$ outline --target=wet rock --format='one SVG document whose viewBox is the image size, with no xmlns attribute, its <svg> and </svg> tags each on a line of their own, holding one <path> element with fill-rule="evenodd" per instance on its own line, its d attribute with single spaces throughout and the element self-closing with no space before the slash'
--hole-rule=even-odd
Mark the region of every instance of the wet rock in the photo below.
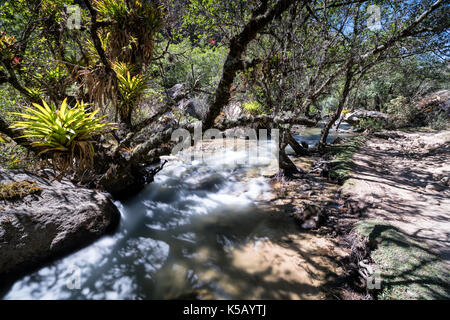
<svg viewBox="0 0 450 320">
<path fill-rule="evenodd" d="M 315 205 L 307 205 L 303 208 L 299 208 L 293 215 L 294 220 L 297 222 L 302 229 L 314 229 L 319 228 L 324 221 L 324 214 L 323 210 L 319 207 Z"/>
<path fill-rule="evenodd" d="M 305 141 L 301 141 L 300 143 L 303 148 L 308 149 L 309 147 L 308 143 Z"/>
<path fill-rule="evenodd" d="M 0 200 L 0 249 L 0 275 L 35 267 L 53 258 L 77 249 L 87 244 L 118 225 L 120 214 L 118 210 L 105 194 L 93 190 L 77 187 L 67 180 L 57 181 L 52 181 L 31 173 L 20 170 L 0 170 L 0 181 L 4 182 L 19 181 L 32 181 L 42 190 L 39 194 L 30 194 L 14 201 Z"/>
</svg>

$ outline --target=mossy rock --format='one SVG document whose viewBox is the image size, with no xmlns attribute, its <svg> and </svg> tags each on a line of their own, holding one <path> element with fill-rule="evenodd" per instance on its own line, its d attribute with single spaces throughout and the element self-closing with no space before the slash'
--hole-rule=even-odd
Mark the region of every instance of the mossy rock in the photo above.
<svg viewBox="0 0 450 320">
<path fill-rule="evenodd" d="M 36 183 L 28 180 L 21 181 L 14 181 L 0 184 L 0 198 L 4 200 L 16 200 L 24 197 L 31 194 L 35 194 L 41 192 L 42 188 L 38 187 Z"/>
</svg>

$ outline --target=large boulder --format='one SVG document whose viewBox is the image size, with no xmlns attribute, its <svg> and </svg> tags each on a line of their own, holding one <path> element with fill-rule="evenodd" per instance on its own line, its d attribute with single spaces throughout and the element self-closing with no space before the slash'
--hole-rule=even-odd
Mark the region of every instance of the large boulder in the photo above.
<svg viewBox="0 0 450 320">
<path fill-rule="evenodd" d="M 22 170 L 6 170 L 0 169 L 0 184 L 4 187 L 12 182 L 19 184 L 30 185 L 34 188 L 32 193 L 22 192 L 16 197 L 0 198 L 0 278 L 6 274 L 20 272 L 30 268 L 34 268 L 51 259 L 78 249 L 99 237 L 106 232 L 114 230 L 120 219 L 120 213 L 116 207 L 105 194 L 89 189 L 77 187 L 69 181 L 64 180 L 60 182 L 42 177 Z"/>
<path fill-rule="evenodd" d="M 194 98 L 186 101 L 184 105 L 184 113 L 193 117 L 197 119 L 202 120 L 204 116 L 206 113 L 207 106 L 204 102 Z"/>
<path fill-rule="evenodd" d="M 373 119 L 382 120 L 386 121 L 390 119 L 389 115 L 386 114 L 381 112 L 375 111 L 370 111 L 366 110 L 358 109 L 345 115 L 343 120 L 350 124 L 350 125 L 354 126 L 358 125 L 361 120 L 366 119 Z"/>
<path fill-rule="evenodd" d="M 185 94 L 185 90 L 184 89 L 183 84 L 175 84 L 174 86 L 167 90 L 167 93 L 169 97 L 175 101 L 177 101 L 183 98 Z"/>
</svg>

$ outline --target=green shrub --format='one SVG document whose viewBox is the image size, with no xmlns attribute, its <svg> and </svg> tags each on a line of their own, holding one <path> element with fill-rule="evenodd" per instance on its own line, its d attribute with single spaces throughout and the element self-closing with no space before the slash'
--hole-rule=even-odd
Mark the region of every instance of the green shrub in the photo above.
<svg viewBox="0 0 450 320">
<path fill-rule="evenodd" d="M 393 119 L 391 123 L 392 126 L 397 128 L 400 127 L 405 127 L 411 125 L 415 120 L 418 113 L 418 109 L 414 104 L 409 101 L 409 99 L 403 96 L 399 96 L 393 99 L 392 99 L 387 103 L 386 108 L 386 112 L 391 115 Z"/>
<path fill-rule="evenodd" d="M 77 102 L 73 108 L 69 108 L 65 99 L 57 110 L 54 105 L 49 106 L 44 100 L 41 105 L 34 103 L 34 108 L 27 107 L 24 113 L 11 113 L 22 118 L 22 121 L 16 121 L 10 128 L 21 129 L 25 132 L 23 137 L 33 139 L 32 146 L 42 149 L 41 154 L 48 154 L 51 156 L 54 169 L 60 171 L 62 177 L 68 168 L 76 166 L 79 169 L 85 169 L 91 166 L 93 162 L 94 151 L 93 144 L 93 137 L 106 131 L 113 127 L 113 123 L 106 123 L 102 121 L 104 117 L 95 118 L 98 110 L 91 112 L 86 112 L 86 105 L 82 102 Z"/>
<path fill-rule="evenodd" d="M 387 122 L 381 119 L 374 119 L 366 118 L 368 119 L 363 119 L 358 123 L 357 128 L 362 131 L 368 130 L 372 132 L 374 132 L 382 130 L 387 127 Z"/>
<path fill-rule="evenodd" d="M 251 102 L 247 102 L 243 103 L 243 110 L 248 113 L 252 115 L 258 115 L 263 113 L 263 109 L 261 105 L 256 101 L 249 101 Z"/>
<path fill-rule="evenodd" d="M 428 126 L 432 129 L 437 130 L 442 130 L 446 129 L 449 123 L 447 115 L 443 112 L 435 111 L 434 112 L 430 112 L 426 117 L 426 122 Z"/>
</svg>

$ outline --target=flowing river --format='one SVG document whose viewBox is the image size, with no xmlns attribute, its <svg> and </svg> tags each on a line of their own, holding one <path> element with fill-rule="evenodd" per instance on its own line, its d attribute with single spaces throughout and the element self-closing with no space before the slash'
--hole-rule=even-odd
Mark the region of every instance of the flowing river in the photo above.
<svg viewBox="0 0 450 320">
<path fill-rule="evenodd" d="M 335 266 L 329 261 L 313 259 L 330 244 L 313 234 L 299 231 L 286 214 L 280 214 L 264 203 L 274 197 L 267 176 L 275 172 L 273 146 L 270 142 L 251 151 L 250 158 L 248 149 L 224 149 L 204 154 L 203 160 L 188 161 L 181 155 L 172 158 L 156 176 L 155 181 L 134 197 L 116 204 L 121 213 L 121 224 L 113 235 L 105 236 L 89 246 L 43 267 L 15 282 L 4 294 L 3 299 L 163 299 L 186 298 L 219 299 L 284 298 L 323 298 L 320 287 L 323 283 L 318 278 L 326 278 L 328 272 L 334 272 Z M 321 129 L 308 129 L 295 138 L 312 144 L 317 141 Z"/>
</svg>

